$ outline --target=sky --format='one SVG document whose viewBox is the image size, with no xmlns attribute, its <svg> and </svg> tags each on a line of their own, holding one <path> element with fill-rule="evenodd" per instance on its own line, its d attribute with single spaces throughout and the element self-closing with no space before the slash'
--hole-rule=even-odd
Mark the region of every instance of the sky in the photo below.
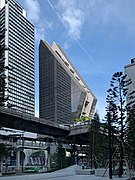
<svg viewBox="0 0 135 180">
<path fill-rule="evenodd" d="M 46 40 L 52 45 L 53 40 L 60 45 L 74 66 L 87 84 L 98 100 L 96 108 L 98 111 L 101 119 L 103 119 L 105 114 L 106 98 L 109 87 L 110 81 L 113 74 L 118 71 L 124 71 L 124 65 L 130 64 L 130 60 L 135 57 L 135 0 L 73 0 L 17 0 L 23 6 L 27 13 L 27 18 L 34 24 L 35 28 L 35 105 L 36 117 L 38 114 L 38 108 L 39 104 L 38 100 L 39 92 L 38 88 L 39 84 L 38 77 L 39 72 L 38 69 L 38 48 L 40 39 Z"/>
</svg>

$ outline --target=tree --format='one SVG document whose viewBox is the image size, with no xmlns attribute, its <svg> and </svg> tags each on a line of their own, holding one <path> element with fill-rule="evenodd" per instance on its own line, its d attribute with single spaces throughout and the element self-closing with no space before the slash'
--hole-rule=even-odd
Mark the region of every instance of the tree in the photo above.
<svg viewBox="0 0 135 180">
<path fill-rule="evenodd" d="M 109 121 L 110 119 L 110 126 L 113 126 L 116 131 L 118 131 L 119 137 L 118 139 L 119 141 L 120 161 L 119 164 L 119 177 L 122 177 L 123 171 L 123 158 L 124 160 L 123 147 L 124 141 L 126 116 L 126 100 L 127 90 L 127 86 L 130 82 L 130 80 L 127 80 L 126 75 L 122 75 L 124 74 L 121 72 L 117 72 L 115 73 L 114 73 L 110 82 L 110 89 L 106 92 L 108 92 L 107 101 L 108 105 L 107 106 L 107 112 L 108 116 L 107 120 Z M 112 128 L 111 130 L 111 135 L 112 133 Z"/>
<path fill-rule="evenodd" d="M 2 143 L 0 145 L 0 172 L 1 174 L 3 160 L 10 156 L 11 155 L 11 151 L 13 151 L 13 147 L 9 145 L 4 145 L 6 144 Z"/>
<path fill-rule="evenodd" d="M 65 165 L 66 153 L 64 147 L 63 149 L 63 144 L 60 142 L 59 142 L 56 149 L 56 167 L 59 169 L 64 167 Z"/>
<path fill-rule="evenodd" d="M 91 168 L 96 168 L 100 166 L 100 167 L 104 167 L 106 163 L 107 157 L 107 136 L 105 132 L 104 134 L 104 125 L 105 127 L 104 123 L 101 123 L 100 121 L 100 117 L 98 113 L 98 111 L 96 111 L 92 119 L 90 124 L 89 141 L 89 155 L 88 153 L 90 160 L 90 164 Z"/>
<path fill-rule="evenodd" d="M 99 144 L 100 130 L 100 118 L 98 112 L 99 111 L 96 111 L 92 120 L 91 121 L 91 126 L 90 124 L 91 128 L 89 129 L 91 129 L 90 133 L 91 141 L 90 139 L 91 153 L 91 170 L 92 168 L 92 162 L 94 163 L 94 167 L 96 168 L 98 163 L 97 164 L 99 151 L 99 146 L 100 142 Z"/>
<path fill-rule="evenodd" d="M 127 142 L 127 149 L 129 153 L 128 152 L 129 161 L 132 167 L 135 168 L 135 153 L 134 155 L 135 149 L 135 103 L 133 106 L 128 109 L 127 124 L 126 138 Z"/>
</svg>

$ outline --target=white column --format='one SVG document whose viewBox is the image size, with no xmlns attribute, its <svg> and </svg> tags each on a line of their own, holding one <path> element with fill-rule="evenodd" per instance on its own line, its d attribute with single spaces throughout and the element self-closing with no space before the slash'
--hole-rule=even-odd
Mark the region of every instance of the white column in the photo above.
<svg viewBox="0 0 135 180">
<path fill-rule="evenodd" d="M 16 155 L 16 166 L 17 170 L 20 170 L 20 150 L 17 150 Z"/>
<path fill-rule="evenodd" d="M 4 160 L 0 159 L 0 177 L 2 175 L 3 165 L 3 161 Z"/>
</svg>

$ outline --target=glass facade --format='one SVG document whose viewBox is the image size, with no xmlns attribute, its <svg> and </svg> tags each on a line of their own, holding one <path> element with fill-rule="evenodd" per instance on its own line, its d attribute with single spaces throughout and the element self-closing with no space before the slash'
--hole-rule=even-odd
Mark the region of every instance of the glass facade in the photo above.
<svg viewBox="0 0 135 180">
<path fill-rule="evenodd" d="M 80 97 L 81 99 L 80 95 L 81 97 L 81 90 L 73 80 L 71 80 L 71 96 L 72 102 L 71 100 L 71 105 L 72 109 L 71 107 L 72 112 L 76 112 L 78 107 L 79 101 L 80 103 Z"/>
<path fill-rule="evenodd" d="M 48 120 L 59 123 L 66 124 L 71 120 L 71 87 L 70 89 L 71 80 L 70 76 L 68 74 L 63 68 L 56 58 L 50 51 L 46 45 L 43 41 L 40 42 L 39 55 L 39 117 Z"/>
<path fill-rule="evenodd" d="M 39 106 L 39 117 L 41 118 L 45 118 L 46 120 L 50 120 L 54 121 L 55 117 L 55 97 L 54 90 L 55 92 L 54 86 L 55 88 L 54 81 L 54 58 L 53 56 L 43 44 L 40 44 L 39 53 L 39 71 L 40 75 L 39 78 L 39 98 L 40 105 Z"/>
<path fill-rule="evenodd" d="M 72 120 L 77 117 L 88 116 L 92 117 L 95 109 L 95 107 L 97 100 L 93 93 L 92 92 L 84 81 L 79 74 L 64 52 L 59 45 L 54 42 L 52 46 L 52 51 L 56 54 L 57 60 L 61 65 L 66 72 L 67 72 L 71 79 L 70 87 L 71 89 L 71 95 L 70 93 L 71 99 L 71 112 Z"/>
<path fill-rule="evenodd" d="M 95 108 L 96 103 L 96 99 L 86 84 L 81 78 L 69 60 L 59 46 L 54 43 L 52 47 L 45 41 L 41 40 L 40 42 L 39 51 L 39 96 L 40 94 L 39 103 L 39 117 L 48 120 L 63 124 L 69 124 L 73 123 L 74 118 L 84 116 L 92 116 Z"/>
<path fill-rule="evenodd" d="M 57 114 L 57 122 L 63 124 L 67 124 L 71 123 L 71 78 L 62 66 L 57 60 L 55 57 L 56 63 L 56 69 L 57 73 L 56 84 L 56 92 Z"/>
<path fill-rule="evenodd" d="M 8 99 L 6 106 L 21 112 L 31 115 L 34 115 L 34 26 L 28 21 L 24 15 L 24 10 L 16 0 L 9 0 L 0 12 L 5 15 L 5 22 L 2 22 L 3 26 L 6 27 L 5 38 L 5 44 L 8 48 L 8 51 L 6 55 L 5 53 L 5 65 L 8 65 L 8 69 L 7 72 L 5 72 L 8 80 L 7 85 L 7 89 L 4 90 L 7 91 Z M 4 8 L 4 13 L 3 11 Z"/>
</svg>

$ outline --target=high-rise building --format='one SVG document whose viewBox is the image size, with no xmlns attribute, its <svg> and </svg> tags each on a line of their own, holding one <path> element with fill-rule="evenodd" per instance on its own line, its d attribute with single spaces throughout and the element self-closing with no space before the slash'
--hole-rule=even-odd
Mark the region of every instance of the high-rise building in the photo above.
<svg viewBox="0 0 135 180">
<path fill-rule="evenodd" d="M 97 101 L 96 98 L 87 85 L 81 77 L 68 58 L 62 49 L 55 43 L 53 43 L 52 47 L 45 41 L 41 40 L 39 48 L 39 117 L 48 120 L 64 124 L 68 124 L 72 123 L 74 118 L 78 117 L 87 116 L 92 117 L 94 112 L 95 106 Z"/>
<path fill-rule="evenodd" d="M 30 115 L 34 115 L 34 59 L 34 26 L 28 20 L 26 17 L 26 12 L 20 4 L 15 0 L 0 0 L 0 34 L 2 34 L 0 41 L 0 47 L 6 47 L 6 50 L 1 52 L 0 61 L 1 66 L 6 68 L 1 68 L 0 73 L 5 79 L 4 90 L 4 96 L 8 98 L 3 102 L 1 104 L 6 107 L 9 107 L 16 110 L 20 112 L 26 113 Z"/>
<path fill-rule="evenodd" d="M 131 83 L 129 83 L 128 87 L 127 85 L 128 90 L 127 97 L 127 105 L 128 103 L 131 107 L 134 103 L 135 105 L 135 97 L 134 99 L 135 91 L 135 58 L 133 59 L 131 59 L 131 64 L 129 64 L 124 67 L 125 71 L 125 73 L 127 76 L 128 81 L 130 78 Z"/>
</svg>

